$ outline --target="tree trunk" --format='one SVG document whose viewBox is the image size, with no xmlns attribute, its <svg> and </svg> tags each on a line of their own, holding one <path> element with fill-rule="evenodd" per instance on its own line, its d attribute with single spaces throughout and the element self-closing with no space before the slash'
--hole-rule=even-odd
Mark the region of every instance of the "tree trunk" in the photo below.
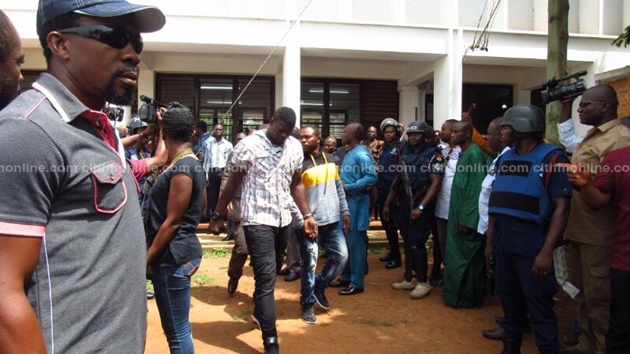
<svg viewBox="0 0 630 354">
<path fill-rule="evenodd" d="M 547 66 L 547 78 L 555 77 L 559 78 L 567 75 L 567 61 L 568 27 L 569 0 L 548 0 L 548 43 Z M 557 126 L 562 104 L 557 101 L 546 105 L 546 139 L 555 144 L 558 144 L 558 133 Z"/>
</svg>

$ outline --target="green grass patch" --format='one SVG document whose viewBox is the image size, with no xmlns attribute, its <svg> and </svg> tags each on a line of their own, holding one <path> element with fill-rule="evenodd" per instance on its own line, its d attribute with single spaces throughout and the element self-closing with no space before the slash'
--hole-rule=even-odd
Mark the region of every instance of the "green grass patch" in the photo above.
<svg viewBox="0 0 630 354">
<path fill-rule="evenodd" d="M 368 254 L 375 254 L 380 255 L 387 254 L 389 251 L 389 249 L 385 247 L 377 247 L 373 248 L 369 248 L 368 250 Z"/>
<path fill-rule="evenodd" d="M 373 326 L 375 325 L 375 321 L 373 319 L 365 317 L 363 317 L 361 318 L 352 320 L 352 323 L 355 324 L 361 324 L 369 326 Z"/>
<path fill-rule="evenodd" d="M 191 279 L 192 282 L 200 286 L 208 285 L 209 284 L 215 282 L 214 278 L 204 274 L 194 274 Z"/>
<path fill-rule="evenodd" d="M 152 283 L 152 281 L 147 279 L 146 281 L 147 291 L 150 292 L 154 292 L 154 287 Z"/>
<path fill-rule="evenodd" d="M 247 323 L 249 319 L 253 313 L 253 309 L 249 309 L 244 311 L 239 315 L 233 316 L 233 319 L 238 322 L 240 322 Z"/>
<path fill-rule="evenodd" d="M 225 248 L 216 248 L 210 251 L 204 251 L 203 254 L 203 258 L 224 258 L 229 256 L 230 252 Z"/>
</svg>

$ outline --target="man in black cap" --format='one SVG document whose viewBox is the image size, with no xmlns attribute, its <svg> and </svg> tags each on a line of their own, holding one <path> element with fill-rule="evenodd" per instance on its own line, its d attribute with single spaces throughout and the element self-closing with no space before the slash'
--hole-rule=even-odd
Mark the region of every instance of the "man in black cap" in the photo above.
<svg viewBox="0 0 630 354">
<path fill-rule="evenodd" d="M 145 283 L 146 249 L 134 178 L 125 160 L 123 147 L 106 115 L 100 111 L 109 102 L 118 105 L 130 105 L 134 99 L 138 77 L 139 55 L 143 47 L 140 33 L 156 31 L 164 27 L 165 15 L 155 7 L 130 4 L 122 0 L 40 0 L 37 13 L 37 30 L 49 71 L 41 75 L 31 89 L 20 96 L 0 114 L 0 160 L 12 169 L 0 169 L 0 281 L 3 299 L 0 303 L 0 353 L 83 353 L 87 352 L 140 353 L 144 351 L 146 320 L 146 287 Z"/>
</svg>

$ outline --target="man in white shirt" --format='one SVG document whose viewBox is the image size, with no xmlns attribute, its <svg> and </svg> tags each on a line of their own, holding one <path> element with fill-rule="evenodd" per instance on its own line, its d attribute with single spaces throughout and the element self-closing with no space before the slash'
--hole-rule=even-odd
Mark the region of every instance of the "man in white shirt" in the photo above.
<svg viewBox="0 0 630 354">
<path fill-rule="evenodd" d="M 445 170 L 441 188 L 436 199 L 435 218 L 437 233 L 438 246 L 433 248 L 439 248 L 440 254 L 439 260 L 434 252 L 434 262 L 430 280 L 431 286 L 438 286 L 442 284 L 441 264 L 444 257 L 445 244 L 447 229 L 447 223 L 449 212 L 451 191 L 458 159 L 462 149 L 459 146 L 451 144 L 451 131 L 452 125 L 458 121 L 454 119 L 449 119 L 443 123 L 440 132 L 440 142 L 438 146 L 445 161 Z"/>
<path fill-rule="evenodd" d="M 571 115 L 573 100 L 568 101 L 562 101 L 562 108 L 557 125 L 559 137 L 559 141 L 565 148 L 568 153 L 573 154 L 578 146 L 582 141 L 584 137 L 577 135 Z"/>
<path fill-rule="evenodd" d="M 223 127 L 220 123 L 214 126 L 212 137 L 207 138 L 203 146 L 202 151 L 204 158 L 203 168 L 206 173 L 206 178 L 208 182 L 207 195 L 207 216 L 210 216 L 214 211 L 218 201 L 222 177 L 225 171 L 227 164 L 229 155 L 233 149 L 232 143 L 223 138 Z"/>
</svg>

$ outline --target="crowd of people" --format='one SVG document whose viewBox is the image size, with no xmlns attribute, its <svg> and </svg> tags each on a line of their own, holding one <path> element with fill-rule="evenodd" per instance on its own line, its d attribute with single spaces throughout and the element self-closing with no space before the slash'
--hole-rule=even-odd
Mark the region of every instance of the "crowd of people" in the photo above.
<svg viewBox="0 0 630 354">
<path fill-rule="evenodd" d="M 280 353 L 274 294 L 278 275 L 286 275 L 285 281 L 301 279 L 300 304 L 302 321 L 312 325 L 318 321 L 313 307 L 331 308 L 326 289 L 336 287 L 340 296 L 354 296 L 366 292 L 368 230 L 373 214 L 380 219 L 387 237 L 390 252 L 382 257 L 386 269 L 405 268 L 401 277 L 392 276 L 392 289 L 410 292 L 410 299 L 423 299 L 440 285 L 445 306 L 472 308 L 481 306 L 490 286 L 497 289 L 504 313 L 497 328 L 483 331 L 484 337 L 503 340 L 505 354 L 520 353 L 523 332 L 533 329 L 540 353 L 630 353 L 630 216 L 629 118 L 617 119 L 618 98 L 612 86 L 596 85 L 582 94 L 577 110 L 581 123 L 592 127 L 584 138 L 577 135 L 570 116 L 573 101 L 565 101 L 558 126 L 562 147 L 544 141 L 546 126 L 544 112 L 533 105 L 516 105 L 491 122 L 482 138 L 467 113 L 459 120 L 447 120 L 437 133 L 426 122 L 414 121 L 405 128 L 394 118 L 385 118 L 378 128 L 348 123 L 338 145 L 336 137 L 322 137 L 318 126 L 297 126 L 297 115 L 289 106 L 276 109 L 268 123 L 229 142 L 220 123 L 211 130 L 186 107 L 174 101 L 156 112 L 155 125 L 134 117 L 123 138 L 101 109 L 107 104 L 130 105 L 134 99 L 143 44 L 140 33 L 155 32 L 165 26 L 165 15 L 156 7 L 130 4 L 123 0 L 93 1 L 40 1 L 37 11 L 37 31 L 48 67 L 30 89 L 19 95 L 23 54 L 18 33 L 4 13 L 0 10 L 0 140 L 4 166 L 40 166 L 35 169 L 2 169 L 0 201 L 0 353 L 82 353 L 86 351 L 137 353 L 144 352 L 147 304 L 146 277 L 151 278 L 162 325 L 171 353 L 194 353 L 190 321 L 191 278 L 202 262 L 202 249 L 195 232 L 201 220 L 210 221 L 210 230 L 235 241 L 228 271 L 227 293 L 234 295 L 249 255 L 255 279 L 253 320 L 260 326 L 265 353 Z M 560 344 L 553 295 L 568 283 L 577 290 L 570 293 L 576 303 L 575 336 Z M 426 243 L 433 238 L 433 266 L 429 267 Z M 319 247 L 325 251 L 325 263 L 318 270 Z M 489 271 L 497 276 L 492 284 L 487 283 Z M 288 245 L 290 258 L 282 269 Z"/>
</svg>

